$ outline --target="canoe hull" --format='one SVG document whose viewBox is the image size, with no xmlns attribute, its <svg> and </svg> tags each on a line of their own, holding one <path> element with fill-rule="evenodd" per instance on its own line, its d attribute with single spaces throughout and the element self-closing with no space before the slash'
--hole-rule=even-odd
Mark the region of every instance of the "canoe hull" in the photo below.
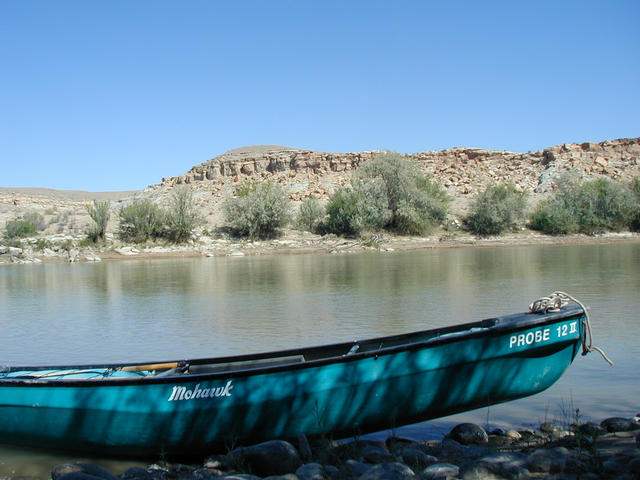
<svg viewBox="0 0 640 480">
<path fill-rule="evenodd" d="M 310 435 L 330 433 L 336 436 L 367 432 L 422 421 L 531 395 L 548 388 L 561 376 L 577 354 L 583 337 L 582 311 L 572 310 L 572 314 L 551 316 L 536 324 L 469 334 L 447 333 L 425 342 L 317 362 L 313 361 L 268 369 L 144 380 L 82 381 L 29 381 L 16 384 L 0 381 L 0 439 L 5 442 L 40 447 L 135 456 L 155 456 L 159 454 L 196 455 L 241 442 L 256 442 L 274 438 L 289 439 L 303 433 Z"/>
</svg>

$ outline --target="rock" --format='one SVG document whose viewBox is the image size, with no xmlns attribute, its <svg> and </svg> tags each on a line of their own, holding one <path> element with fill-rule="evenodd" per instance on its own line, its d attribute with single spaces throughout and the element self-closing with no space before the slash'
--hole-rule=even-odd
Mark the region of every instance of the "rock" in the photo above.
<svg viewBox="0 0 640 480">
<path fill-rule="evenodd" d="M 624 471 L 624 466 L 621 464 L 613 460 L 607 460 L 602 463 L 602 468 L 605 473 L 609 475 L 621 475 Z"/>
<path fill-rule="evenodd" d="M 632 458 L 627 465 L 628 470 L 632 473 L 637 474 L 635 475 L 640 475 L 640 455 L 639 455 Z"/>
<path fill-rule="evenodd" d="M 594 438 L 607 433 L 607 430 L 598 424 L 594 422 L 589 422 L 582 424 L 577 427 L 577 431 L 584 435 Z"/>
<path fill-rule="evenodd" d="M 506 431 L 505 436 L 514 440 L 518 440 L 522 439 L 522 435 L 517 431 L 512 429 Z"/>
<path fill-rule="evenodd" d="M 551 434 L 562 429 L 561 427 L 553 423 L 549 422 L 545 422 L 540 425 L 540 431 L 547 434 Z"/>
<path fill-rule="evenodd" d="M 279 475 L 295 472 L 302 464 L 300 456 L 298 452 L 293 445 L 288 442 L 279 440 L 272 440 L 257 445 L 238 448 L 229 453 L 233 460 L 247 465 L 253 472 L 260 476 Z"/>
<path fill-rule="evenodd" d="M 560 450 L 556 449 L 552 450 L 540 449 L 531 453 L 527 458 L 527 467 L 531 472 L 554 473 L 562 472 L 564 470 L 568 456 L 568 451 Z"/>
<path fill-rule="evenodd" d="M 19 256 L 23 254 L 23 249 L 18 247 L 10 247 L 12 246 L 8 247 L 7 252 L 10 256 Z"/>
<path fill-rule="evenodd" d="M 218 480 L 263 480 L 259 477 L 251 474 L 230 474 L 232 475 L 227 475 L 220 477 L 218 477 Z"/>
<path fill-rule="evenodd" d="M 449 438 L 445 438 L 441 443 L 442 456 L 450 458 L 451 457 L 477 458 L 485 455 L 489 452 L 487 448 L 474 445 L 465 446 Z"/>
<path fill-rule="evenodd" d="M 263 480 L 300 480 L 300 479 L 296 474 L 290 473 L 289 474 L 272 476 L 264 477 Z"/>
<path fill-rule="evenodd" d="M 387 463 L 383 463 L 373 466 L 365 473 L 359 477 L 359 480 L 404 480 L 415 479 L 416 477 L 415 473 L 407 466 L 397 462 L 391 462 Z"/>
<path fill-rule="evenodd" d="M 465 480 L 482 480 L 495 477 L 507 479 L 516 479 L 528 477 L 530 473 L 526 468 L 527 459 L 526 455 L 519 453 L 498 453 L 484 457 L 476 462 L 466 465 L 463 470 L 462 475 Z"/>
<path fill-rule="evenodd" d="M 362 449 L 361 453 L 362 457 L 365 462 L 374 464 L 383 463 L 392 463 L 398 460 L 389 452 L 384 448 L 373 445 L 367 445 Z"/>
<path fill-rule="evenodd" d="M 478 425 L 470 423 L 463 423 L 454 427 L 448 436 L 450 438 L 463 445 L 467 445 L 474 444 L 479 445 L 488 443 L 488 435 L 484 428 Z"/>
<path fill-rule="evenodd" d="M 236 250 L 229 253 L 229 256 L 236 257 L 242 257 L 246 255 L 242 252 Z"/>
<path fill-rule="evenodd" d="M 120 248 L 114 250 L 121 255 L 128 256 L 135 255 L 139 253 L 139 251 L 135 248 L 130 246 L 127 246 Z"/>
<path fill-rule="evenodd" d="M 119 476 L 119 480 L 153 480 L 157 477 L 151 472 L 146 469 L 139 467 L 131 467 Z"/>
<path fill-rule="evenodd" d="M 624 418 L 620 417 L 612 417 L 602 421 L 600 425 L 609 432 L 618 432 L 631 431 L 640 429 L 640 424 L 631 419 Z"/>
<path fill-rule="evenodd" d="M 408 446 L 403 449 L 401 453 L 402 460 L 408 465 L 414 467 L 419 467 L 424 468 L 435 463 L 439 460 L 435 457 L 426 453 L 419 449 L 412 446 Z"/>
<path fill-rule="evenodd" d="M 436 463 L 424 469 L 422 473 L 421 478 L 425 480 L 447 480 L 451 478 L 458 477 L 460 468 L 458 466 L 450 463 Z"/>
<path fill-rule="evenodd" d="M 373 468 L 372 465 L 357 461 L 352 459 L 348 459 L 345 463 L 344 468 L 349 477 L 360 477 L 370 469 Z"/>
<path fill-rule="evenodd" d="M 102 467 L 95 465 L 80 463 L 76 463 L 74 464 L 64 464 L 56 466 L 52 469 L 51 476 L 52 480 L 57 480 L 61 479 L 70 480 L 93 480 L 97 479 L 108 480 L 117 480 L 117 477 Z"/>
<path fill-rule="evenodd" d="M 327 480 L 330 478 L 326 471 L 325 467 L 317 463 L 308 463 L 304 464 L 296 470 L 295 475 L 301 480 Z"/>
</svg>

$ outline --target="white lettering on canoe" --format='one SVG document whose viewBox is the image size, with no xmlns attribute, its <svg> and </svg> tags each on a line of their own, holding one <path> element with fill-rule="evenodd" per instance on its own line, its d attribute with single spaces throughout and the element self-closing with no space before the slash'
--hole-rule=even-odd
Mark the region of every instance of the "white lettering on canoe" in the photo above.
<svg viewBox="0 0 640 480">
<path fill-rule="evenodd" d="M 511 336 L 509 342 L 509 348 L 520 347 L 537 343 L 541 343 L 546 342 L 550 340 L 550 328 L 538 330 Z"/>
<path fill-rule="evenodd" d="M 208 388 L 200 388 L 200 384 L 198 384 L 192 389 L 188 389 L 183 386 L 173 386 L 172 391 L 167 401 L 176 401 L 200 399 L 219 397 L 228 397 L 232 396 L 231 391 L 234 387 L 230 379 L 224 387 Z"/>
</svg>

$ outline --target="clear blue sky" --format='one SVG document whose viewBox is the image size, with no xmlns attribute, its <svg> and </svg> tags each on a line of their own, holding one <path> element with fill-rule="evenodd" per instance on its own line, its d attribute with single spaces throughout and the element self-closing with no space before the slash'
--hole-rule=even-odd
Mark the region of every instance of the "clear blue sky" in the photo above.
<svg viewBox="0 0 640 480">
<path fill-rule="evenodd" d="M 0 186 L 75 189 L 94 191 L 140 189 L 175 175 L 228 150 L 247 145 L 274 144 L 334 152 L 386 149 L 407 153 L 463 146 L 526 152 L 558 144 L 640 136 L 640 1 L 627 1 L 302 1 L 168 1 L 156 0 L 62 1 L 2 0 L 0 6 Z"/>
</svg>

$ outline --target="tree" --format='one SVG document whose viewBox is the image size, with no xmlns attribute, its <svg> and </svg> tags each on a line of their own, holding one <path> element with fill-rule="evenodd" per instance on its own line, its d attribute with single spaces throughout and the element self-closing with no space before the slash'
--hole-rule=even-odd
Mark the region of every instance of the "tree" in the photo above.
<svg viewBox="0 0 640 480">
<path fill-rule="evenodd" d="M 191 236 L 196 228 L 204 222 L 196 208 L 192 191 L 188 187 L 184 186 L 176 189 L 173 193 L 170 199 L 168 211 L 166 213 L 166 235 L 172 242 L 181 243 L 187 241 Z"/>
<path fill-rule="evenodd" d="M 163 219 L 164 215 L 160 208 L 149 199 L 134 199 L 131 203 L 120 208 L 119 213 L 119 236 L 121 240 L 141 243 L 153 238 L 161 237 L 163 233 Z"/>
<path fill-rule="evenodd" d="M 350 236 L 357 236 L 364 230 L 377 230 L 381 228 L 388 222 L 390 215 L 387 205 L 387 199 L 381 182 L 375 179 L 368 182 L 354 180 L 350 184 L 340 188 L 330 196 L 326 209 L 327 217 L 321 226 L 321 230 L 331 233 Z"/>
<path fill-rule="evenodd" d="M 300 228 L 310 232 L 315 232 L 322 218 L 325 214 L 325 210 L 318 199 L 312 195 L 303 200 L 300 206 L 297 219 L 297 223 Z"/>
<path fill-rule="evenodd" d="M 290 212 L 291 204 L 287 193 L 281 185 L 270 180 L 262 182 L 249 181 L 242 184 L 237 190 L 234 197 L 226 199 L 223 205 L 223 209 L 226 221 L 242 236 L 247 236 L 253 239 L 262 238 L 273 238 L 278 234 L 278 230 L 286 226 L 291 218 Z"/>
<path fill-rule="evenodd" d="M 381 182 L 386 199 L 386 207 L 390 213 L 388 220 L 384 226 L 388 229 L 407 234 L 422 234 L 429 230 L 435 224 L 445 219 L 449 204 L 449 198 L 444 189 L 432 180 L 431 176 L 423 173 L 414 162 L 397 153 L 387 152 L 377 155 L 370 161 L 361 166 L 357 172 L 357 178 L 364 182 L 368 183 L 375 180 Z"/>
<path fill-rule="evenodd" d="M 506 230 L 514 228 L 517 224 L 525 218 L 526 202 L 526 196 L 524 192 L 518 191 L 515 185 L 507 183 L 488 185 L 485 190 L 478 194 L 472 205 L 471 212 L 463 221 L 471 232 L 480 235 L 492 235 L 499 234 Z"/>
</svg>

